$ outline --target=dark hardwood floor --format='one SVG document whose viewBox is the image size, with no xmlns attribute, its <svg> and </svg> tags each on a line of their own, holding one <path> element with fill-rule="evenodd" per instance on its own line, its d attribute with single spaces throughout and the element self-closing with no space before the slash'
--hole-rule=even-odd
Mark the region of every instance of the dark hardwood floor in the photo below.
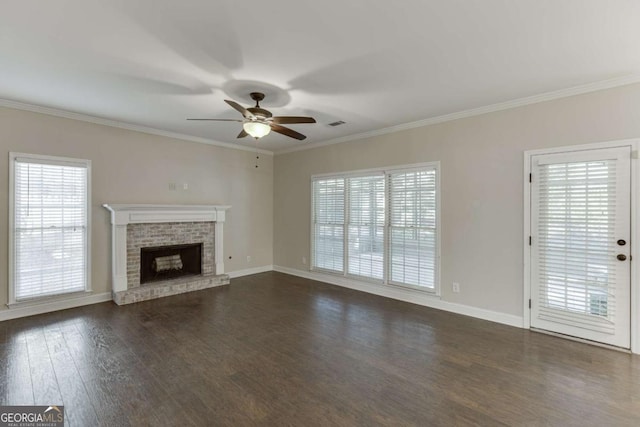
<svg viewBox="0 0 640 427">
<path fill-rule="evenodd" d="M 228 286 L 120 307 L 107 303 L 0 323 L 0 404 L 64 404 L 69 426 L 169 425 L 233 426 L 396 425 L 513 425 L 640 426 L 640 357 L 617 352 L 276 273 L 266 273 L 237 279 Z"/>
</svg>

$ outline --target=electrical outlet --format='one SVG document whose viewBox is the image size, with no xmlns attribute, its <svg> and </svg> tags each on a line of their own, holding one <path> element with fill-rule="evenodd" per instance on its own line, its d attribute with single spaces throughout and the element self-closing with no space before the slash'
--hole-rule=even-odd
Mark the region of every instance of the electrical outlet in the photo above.
<svg viewBox="0 0 640 427">
<path fill-rule="evenodd" d="M 248 264 L 249 263 L 251 262 L 251 256 L 247 256 L 246 259 Z"/>
<path fill-rule="evenodd" d="M 189 187 L 188 183 L 183 183 L 183 190 L 188 190 L 189 188 Z"/>
<path fill-rule="evenodd" d="M 453 282 L 452 287 L 453 292 L 455 293 L 459 293 L 460 291 L 460 284 L 456 282 Z"/>
<path fill-rule="evenodd" d="M 177 188 L 176 183 L 170 183 L 169 182 L 168 187 L 170 191 L 175 191 Z"/>
<path fill-rule="evenodd" d="M 302 257 L 302 264 L 305 265 L 307 264 L 307 259 L 306 257 Z"/>
</svg>

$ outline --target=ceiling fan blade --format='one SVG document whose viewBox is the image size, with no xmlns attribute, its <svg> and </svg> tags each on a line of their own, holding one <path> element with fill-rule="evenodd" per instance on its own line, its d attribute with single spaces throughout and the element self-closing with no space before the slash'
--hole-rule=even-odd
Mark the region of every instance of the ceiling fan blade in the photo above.
<svg viewBox="0 0 640 427">
<path fill-rule="evenodd" d="M 197 118 L 187 118 L 187 120 L 194 121 L 218 121 L 237 122 L 241 122 L 244 120 L 234 119 L 217 119 Z"/>
<path fill-rule="evenodd" d="M 275 124 L 272 123 L 270 126 L 273 131 L 295 139 L 302 140 L 306 139 L 306 136 L 291 129 L 286 127 Z"/>
<path fill-rule="evenodd" d="M 245 118 L 250 119 L 255 119 L 255 117 L 253 113 L 252 113 L 242 106 L 234 101 L 230 100 L 225 100 L 225 102 L 233 108 L 240 112 Z"/>
<path fill-rule="evenodd" d="M 311 117 L 288 116 L 281 116 L 277 117 L 273 117 L 272 123 L 281 124 L 287 124 L 308 123 L 316 123 L 315 119 Z"/>
<path fill-rule="evenodd" d="M 243 138 L 249 135 L 248 134 L 244 129 L 238 134 L 237 138 Z"/>
</svg>

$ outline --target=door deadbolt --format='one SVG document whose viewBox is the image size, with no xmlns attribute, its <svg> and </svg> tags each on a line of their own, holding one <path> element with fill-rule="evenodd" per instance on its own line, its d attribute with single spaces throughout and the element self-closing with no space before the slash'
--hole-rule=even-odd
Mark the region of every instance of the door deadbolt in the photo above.
<svg viewBox="0 0 640 427">
<path fill-rule="evenodd" d="M 617 244 L 621 246 L 622 246 L 626 245 L 626 241 L 623 239 L 619 239 L 618 241 L 617 239 Z"/>
<path fill-rule="evenodd" d="M 623 254 L 618 254 L 617 257 L 618 260 L 621 261 L 625 261 L 627 258 L 627 256 Z"/>
</svg>

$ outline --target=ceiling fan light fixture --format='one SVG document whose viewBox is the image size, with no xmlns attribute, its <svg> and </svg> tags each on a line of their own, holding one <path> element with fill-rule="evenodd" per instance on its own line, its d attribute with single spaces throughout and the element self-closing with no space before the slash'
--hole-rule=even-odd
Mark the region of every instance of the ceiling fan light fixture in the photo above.
<svg viewBox="0 0 640 427">
<path fill-rule="evenodd" d="M 251 136 L 257 139 L 261 138 L 269 134 L 272 128 L 267 124 L 261 122 L 255 121 L 248 121 L 243 123 L 243 129 Z"/>
<path fill-rule="evenodd" d="M 234 101 L 230 100 L 223 100 L 231 107 L 242 114 L 243 119 L 212 119 L 188 118 L 187 120 L 230 121 L 243 123 L 243 129 L 237 136 L 238 139 L 250 136 L 257 140 L 267 135 L 272 131 L 280 134 L 300 141 L 306 139 L 306 136 L 290 128 L 283 126 L 283 124 L 293 124 L 316 123 L 315 119 L 311 117 L 291 116 L 281 116 L 273 117 L 271 112 L 259 106 L 259 102 L 264 99 L 264 94 L 253 91 L 250 95 L 252 99 L 256 101 L 256 106 L 252 107 L 246 108 Z"/>
</svg>

